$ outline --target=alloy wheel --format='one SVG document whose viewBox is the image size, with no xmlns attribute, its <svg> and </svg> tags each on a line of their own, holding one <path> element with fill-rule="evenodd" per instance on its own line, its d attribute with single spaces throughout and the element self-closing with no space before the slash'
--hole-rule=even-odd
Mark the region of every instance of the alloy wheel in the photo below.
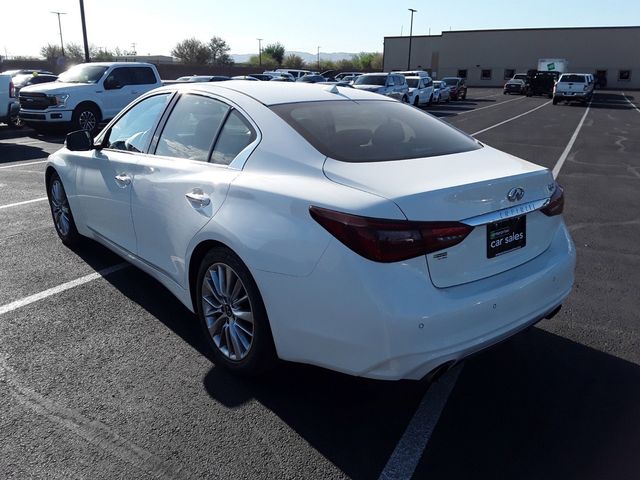
<svg viewBox="0 0 640 480">
<path fill-rule="evenodd" d="M 64 237 L 68 236 L 71 228 L 70 217 L 70 210 L 67 198 L 65 194 L 61 181 L 57 178 L 51 183 L 50 192 L 50 200 L 55 226 L 59 233 Z"/>
<path fill-rule="evenodd" d="M 203 312 L 207 328 L 216 347 L 227 358 L 233 361 L 242 361 L 248 354 L 253 344 L 254 330 L 254 319 L 252 307 L 246 288 L 236 272 L 229 266 L 223 263 L 215 263 L 209 267 L 203 279 L 201 299 Z"/>
<path fill-rule="evenodd" d="M 89 131 L 93 131 L 96 127 L 97 123 L 97 119 L 93 111 L 87 110 L 83 110 L 78 117 L 78 123 L 81 129 Z"/>
</svg>

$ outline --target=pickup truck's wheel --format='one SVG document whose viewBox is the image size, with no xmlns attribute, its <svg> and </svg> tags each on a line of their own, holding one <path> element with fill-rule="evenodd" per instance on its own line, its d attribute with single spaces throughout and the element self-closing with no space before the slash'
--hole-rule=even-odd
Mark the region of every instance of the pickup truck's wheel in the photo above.
<svg viewBox="0 0 640 480">
<path fill-rule="evenodd" d="M 8 121 L 8 125 L 11 127 L 20 129 L 20 128 L 24 127 L 24 123 L 22 119 L 17 115 L 10 117 Z"/>
<path fill-rule="evenodd" d="M 96 107 L 89 105 L 80 105 L 73 111 L 72 122 L 74 129 L 81 130 L 86 130 L 92 133 L 96 131 L 100 120 L 100 114 Z"/>
<path fill-rule="evenodd" d="M 82 236 L 78 233 L 69 204 L 67 196 L 61 180 L 57 173 L 53 173 L 48 181 L 47 192 L 50 207 L 53 221 L 56 231 L 63 244 L 70 247 L 76 245 L 82 240 Z"/>
<path fill-rule="evenodd" d="M 553 105 L 557 105 L 558 103 L 558 99 L 557 97 L 553 97 L 552 103 Z"/>
<path fill-rule="evenodd" d="M 225 247 L 216 247 L 209 251 L 202 261 L 197 278 L 197 311 L 206 341 L 217 364 L 243 375 L 256 375 L 270 368 L 276 360 L 276 354 L 266 310 L 258 288 L 249 270 L 235 253 Z"/>
</svg>

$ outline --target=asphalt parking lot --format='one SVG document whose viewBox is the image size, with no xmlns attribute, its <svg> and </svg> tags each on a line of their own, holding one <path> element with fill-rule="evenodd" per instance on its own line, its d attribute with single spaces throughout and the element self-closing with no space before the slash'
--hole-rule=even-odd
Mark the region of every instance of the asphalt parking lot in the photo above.
<svg viewBox="0 0 640 480">
<path fill-rule="evenodd" d="M 467 361 L 435 382 L 381 382 L 354 378 L 304 365 L 283 364 L 265 377 L 251 380 L 237 378 L 212 364 L 205 354 L 196 319 L 157 282 L 95 243 L 72 252 L 60 243 L 52 226 L 43 183 L 44 159 L 61 146 L 62 137 L 0 127 L 0 478 L 74 479 L 309 478 L 399 479 L 404 478 L 631 479 L 640 473 L 640 157 L 640 92 L 599 91 L 588 108 L 577 104 L 553 106 L 547 97 L 504 96 L 498 89 L 469 89 L 467 100 L 430 107 L 426 110 L 492 146 L 555 170 L 566 193 L 565 217 L 579 253 L 574 291 L 558 315 Z"/>
</svg>

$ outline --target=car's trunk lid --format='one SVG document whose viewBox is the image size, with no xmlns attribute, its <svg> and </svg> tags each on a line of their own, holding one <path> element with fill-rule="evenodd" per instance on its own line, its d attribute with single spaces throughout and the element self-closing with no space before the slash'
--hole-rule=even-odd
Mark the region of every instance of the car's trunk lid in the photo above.
<svg viewBox="0 0 640 480">
<path fill-rule="evenodd" d="M 476 151 L 434 157 L 384 162 L 352 163 L 327 159 L 324 166 L 325 175 L 333 181 L 381 196 L 395 202 L 409 220 L 420 221 L 460 221 L 474 225 L 474 230 L 461 244 L 426 256 L 434 286 L 446 287 L 480 279 L 515 267 L 535 257 L 548 248 L 558 223 L 557 218 L 547 217 L 537 211 L 526 213 L 538 207 L 551 196 L 553 178 L 548 170 L 491 148 L 485 147 Z M 487 225 L 500 218 L 526 215 L 525 246 L 489 258 Z M 512 201 L 507 198 L 510 191 L 518 188 L 524 190 L 522 198 Z"/>
</svg>

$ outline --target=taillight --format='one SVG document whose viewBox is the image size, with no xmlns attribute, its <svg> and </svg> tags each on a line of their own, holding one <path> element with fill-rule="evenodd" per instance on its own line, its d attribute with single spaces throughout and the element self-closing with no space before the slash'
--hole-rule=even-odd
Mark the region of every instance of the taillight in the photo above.
<svg viewBox="0 0 640 480">
<path fill-rule="evenodd" d="M 15 87 L 12 81 L 10 81 L 9 86 L 9 96 L 13 98 L 14 96 L 15 98 Z"/>
<path fill-rule="evenodd" d="M 324 228 L 346 246 L 360 255 L 370 260 L 388 263 L 409 259 L 454 246 L 464 240 L 474 228 L 458 222 L 421 222 L 381 219 L 358 216 L 312 206 L 309 214 Z"/>
<path fill-rule="evenodd" d="M 564 190 L 560 185 L 556 183 L 556 187 L 554 192 L 551 197 L 549 204 L 539 210 L 543 213 L 548 216 L 553 216 L 561 214 L 563 212 L 564 202 Z"/>
</svg>

